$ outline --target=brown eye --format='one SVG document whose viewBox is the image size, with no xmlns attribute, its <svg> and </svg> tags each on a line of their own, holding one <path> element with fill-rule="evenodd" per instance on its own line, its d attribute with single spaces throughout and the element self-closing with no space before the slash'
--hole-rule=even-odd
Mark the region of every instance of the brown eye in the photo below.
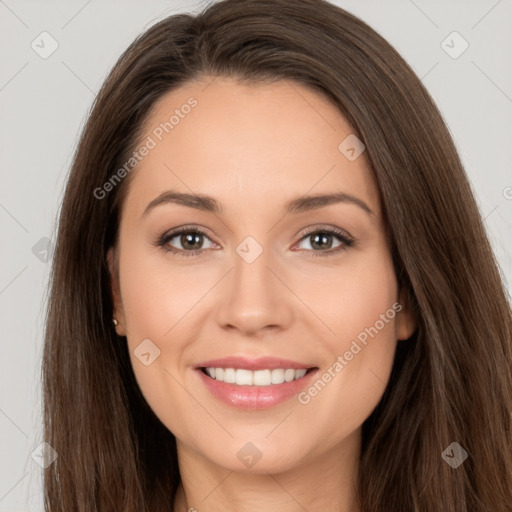
<svg viewBox="0 0 512 512">
<path fill-rule="evenodd" d="M 314 248 L 326 249 L 330 249 L 333 244 L 333 235 L 325 233 L 316 233 L 308 236 L 309 240 L 311 241 L 310 245 Z"/>
<path fill-rule="evenodd" d="M 196 228 L 190 228 L 184 227 L 165 234 L 158 240 L 157 245 L 162 247 L 165 251 L 175 253 L 176 255 L 191 256 L 204 253 L 206 249 L 211 248 L 213 244 L 207 234 Z M 204 247 L 205 239 L 211 243 L 210 247 Z"/>
<path fill-rule="evenodd" d="M 186 249 L 196 250 L 201 248 L 203 241 L 204 235 L 196 232 L 191 232 L 179 235 L 179 240 L 183 248 Z"/>
<path fill-rule="evenodd" d="M 308 242 L 309 247 L 304 248 L 314 256 L 326 256 L 335 254 L 341 251 L 346 250 L 354 245 L 354 240 L 345 233 L 335 229 L 330 228 L 328 229 L 324 228 L 308 232 L 302 237 L 301 242 Z"/>
</svg>

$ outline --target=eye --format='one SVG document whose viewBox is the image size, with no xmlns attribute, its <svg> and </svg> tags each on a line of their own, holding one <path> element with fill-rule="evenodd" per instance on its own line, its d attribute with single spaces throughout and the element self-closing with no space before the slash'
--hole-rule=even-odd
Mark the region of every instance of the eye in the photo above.
<svg viewBox="0 0 512 512">
<path fill-rule="evenodd" d="M 316 228 L 316 229 L 308 232 L 301 238 L 301 242 L 304 241 L 310 246 L 305 248 L 310 252 L 312 256 L 327 256 L 346 250 L 354 245 L 355 240 L 343 231 L 335 228 Z M 333 239 L 336 239 L 339 243 L 333 247 Z"/>
<path fill-rule="evenodd" d="M 213 244 L 205 232 L 198 228 L 193 228 L 184 226 L 164 234 L 157 240 L 156 245 L 162 247 L 163 251 L 174 253 L 174 255 L 185 256 L 185 257 L 204 254 L 204 249 L 203 244 L 205 239 L 209 240 Z M 177 248 L 170 243 L 175 239 L 177 240 L 172 243 L 177 243 L 182 246 Z"/>
<path fill-rule="evenodd" d="M 162 235 L 156 240 L 155 245 L 161 247 L 165 252 L 169 252 L 176 256 L 202 256 L 206 254 L 206 249 L 211 248 L 215 245 L 208 236 L 206 232 L 199 228 L 187 226 L 182 226 Z M 305 249 L 312 256 L 327 256 L 335 254 L 341 251 L 346 250 L 354 245 L 355 240 L 346 233 L 336 228 L 317 228 L 304 233 L 299 243 L 306 242 L 310 246 Z M 203 246 L 206 239 L 211 243 L 210 247 Z M 333 245 L 333 239 L 338 241 L 338 245 Z M 180 247 L 175 247 L 176 242 Z"/>
</svg>

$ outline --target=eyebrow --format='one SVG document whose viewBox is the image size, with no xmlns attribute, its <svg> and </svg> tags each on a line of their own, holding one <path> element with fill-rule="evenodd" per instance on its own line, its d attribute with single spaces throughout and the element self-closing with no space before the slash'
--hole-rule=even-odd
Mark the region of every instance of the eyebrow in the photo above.
<svg viewBox="0 0 512 512">
<path fill-rule="evenodd" d="M 342 192 L 328 194 L 321 194 L 305 196 L 289 201 L 285 206 L 285 214 L 295 214 L 307 212 L 338 203 L 344 203 L 356 205 L 366 212 L 370 216 L 375 214 L 364 201 L 350 194 Z M 142 216 L 146 215 L 157 206 L 170 203 L 177 204 L 199 210 L 216 214 L 222 213 L 222 207 L 220 203 L 212 197 L 202 194 L 190 194 L 169 190 L 159 195 L 148 204 L 143 213 Z"/>
</svg>

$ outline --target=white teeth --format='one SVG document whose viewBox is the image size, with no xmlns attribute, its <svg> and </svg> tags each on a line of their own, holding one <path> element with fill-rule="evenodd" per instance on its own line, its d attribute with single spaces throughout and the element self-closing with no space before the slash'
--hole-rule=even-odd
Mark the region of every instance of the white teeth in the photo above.
<svg viewBox="0 0 512 512">
<path fill-rule="evenodd" d="M 245 369 L 237 369 L 235 375 L 235 383 L 238 385 L 252 385 L 253 381 L 253 372 L 250 371 Z"/>
<path fill-rule="evenodd" d="M 287 369 L 284 373 L 284 380 L 287 382 L 294 380 L 295 376 L 295 370 L 291 369 Z"/>
<path fill-rule="evenodd" d="M 226 383 L 235 383 L 236 379 L 236 377 L 235 370 L 232 368 L 228 368 L 224 369 L 224 374 L 223 381 Z"/>
<path fill-rule="evenodd" d="M 272 384 L 280 384 L 284 382 L 284 370 L 282 369 L 273 369 L 272 372 L 271 380 Z"/>
<path fill-rule="evenodd" d="M 213 379 L 227 383 L 233 383 L 241 386 L 245 385 L 266 386 L 283 383 L 302 378 L 307 372 L 306 368 L 297 370 L 293 369 L 270 369 L 251 371 L 246 369 L 220 368 L 208 367 L 205 372 Z"/>
<path fill-rule="evenodd" d="M 295 379 L 303 378 L 307 371 L 306 369 L 300 369 L 295 372 Z"/>
<path fill-rule="evenodd" d="M 267 386 L 271 384 L 271 371 L 267 369 L 268 370 L 260 370 L 253 372 L 253 383 L 254 385 L 263 386 Z"/>
</svg>

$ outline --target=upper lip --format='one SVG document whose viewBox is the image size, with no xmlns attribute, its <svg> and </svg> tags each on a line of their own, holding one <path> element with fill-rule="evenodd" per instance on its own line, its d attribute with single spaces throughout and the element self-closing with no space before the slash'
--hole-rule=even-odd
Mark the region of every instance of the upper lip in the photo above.
<svg viewBox="0 0 512 512">
<path fill-rule="evenodd" d="M 218 368 L 232 368 L 252 370 L 252 371 L 268 369 L 307 369 L 314 368 L 314 366 L 306 363 L 302 363 L 282 358 L 277 358 L 268 356 L 255 359 L 253 359 L 246 357 L 239 357 L 232 356 L 223 358 L 204 361 L 198 364 L 197 368 L 213 367 Z"/>
</svg>

